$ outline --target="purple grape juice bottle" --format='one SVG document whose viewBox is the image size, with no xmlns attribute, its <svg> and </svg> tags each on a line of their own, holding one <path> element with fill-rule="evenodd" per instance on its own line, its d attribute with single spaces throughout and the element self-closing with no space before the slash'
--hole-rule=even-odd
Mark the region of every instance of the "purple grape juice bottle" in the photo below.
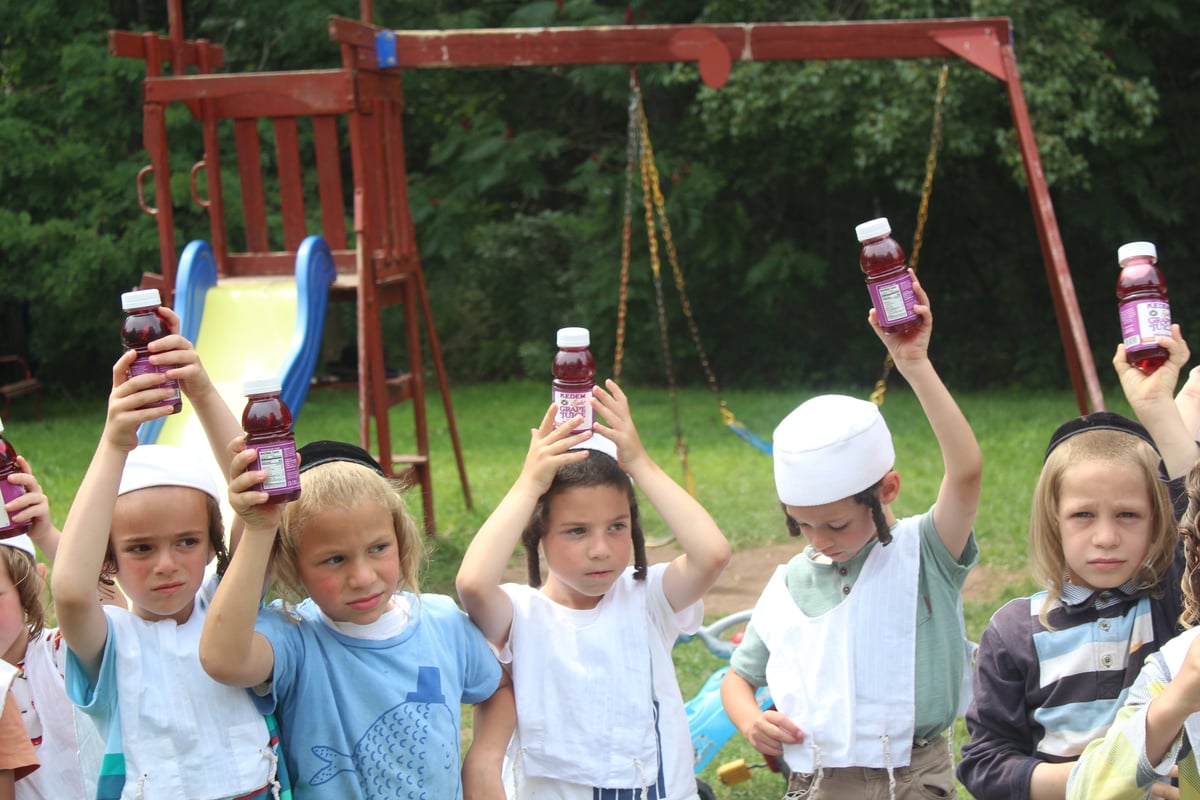
<svg viewBox="0 0 1200 800">
<path fill-rule="evenodd" d="M 866 277 L 866 282 L 880 327 L 888 334 L 903 333 L 914 329 L 920 325 L 920 318 L 913 309 L 916 302 L 911 277 L 908 271 L 905 252 L 897 241 L 891 237 L 891 226 L 886 216 L 861 223 L 855 228 L 857 239 L 862 245 L 860 256 L 860 266 Z"/>
<path fill-rule="evenodd" d="M 165 373 L 169 367 L 157 367 L 150 363 L 148 347 L 149 343 L 171 334 L 167 322 L 157 311 L 162 302 L 158 289 L 150 289 L 122 293 L 122 307 L 126 314 L 121 330 L 121 340 L 125 348 L 135 350 L 138 355 L 129 370 L 129 377 L 157 371 Z M 169 379 L 159 387 L 173 390 L 173 396 L 149 405 L 144 408 L 172 407 L 172 414 L 179 412 L 183 404 L 177 380 Z"/>
<path fill-rule="evenodd" d="M 1141 241 L 1127 243 L 1118 248 L 1117 258 L 1121 267 L 1116 290 L 1122 335 L 1129 363 L 1148 375 L 1168 359 L 1168 351 L 1155 341 L 1158 336 L 1171 337 L 1171 317 L 1165 278 L 1157 265 L 1157 250 L 1153 243 Z"/>
<path fill-rule="evenodd" d="M 594 420 L 591 402 L 595 371 L 595 362 L 590 350 L 590 333 L 585 327 L 566 327 L 558 330 L 556 342 L 559 349 L 553 361 L 552 399 L 556 408 L 555 428 L 578 416 L 584 417 L 571 433 L 592 430 Z"/>
<path fill-rule="evenodd" d="M 242 425 L 246 435 L 246 446 L 257 450 L 257 459 L 250 469 L 266 471 L 268 477 L 257 489 L 269 494 L 268 504 L 290 502 L 300 497 L 300 484 L 294 436 L 292 430 L 293 419 L 290 410 L 281 398 L 281 380 L 273 376 L 247 380 L 242 384 L 247 401 L 242 417 Z"/>
<path fill-rule="evenodd" d="M 24 495 L 25 491 L 23 487 L 9 482 L 7 476 L 19 472 L 17 453 L 11 444 L 3 437 L 4 427 L 0 420 L 0 540 L 27 533 L 32 526 L 32 522 L 14 523 L 3 506 Z"/>
</svg>

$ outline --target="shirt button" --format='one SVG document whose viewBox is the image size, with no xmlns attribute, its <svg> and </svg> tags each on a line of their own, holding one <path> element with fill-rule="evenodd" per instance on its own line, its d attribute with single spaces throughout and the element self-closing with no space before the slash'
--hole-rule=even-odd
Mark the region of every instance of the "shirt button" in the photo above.
<svg viewBox="0 0 1200 800">
<path fill-rule="evenodd" d="M 845 567 L 841 567 L 839 570 L 839 574 L 843 577 L 847 575 L 848 571 Z"/>
<path fill-rule="evenodd" d="M 1111 626 L 1108 620 L 1103 620 L 1099 622 L 1099 627 L 1101 631 L 1109 631 Z"/>
<path fill-rule="evenodd" d="M 1113 658 L 1111 654 L 1105 654 L 1101 659 L 1101 663 L 1104 668 L 1110 668 L 1113 663 Z"/>
<path fill-rule="evenodd" d="M 844 585 L 842 588 L 843 595 L 847 595 L 851 592 L 851 587 L 848 585 Z"/>
</svg>

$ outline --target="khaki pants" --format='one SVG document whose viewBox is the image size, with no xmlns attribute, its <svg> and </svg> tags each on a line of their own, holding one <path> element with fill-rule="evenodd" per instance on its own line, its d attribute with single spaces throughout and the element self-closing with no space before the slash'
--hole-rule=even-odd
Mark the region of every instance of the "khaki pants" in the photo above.
<svg viewBox="0 0 1200 800">
<path fill-rule="evenodd" d="M 945 736 L 939 736 L 918 748 L 914 747 L 910 765 L 893 769 L 895 781 L 894 799 L 899 800 L 938 800 L 957 797 L 952 761 Z M 816 793 L 810 793 L 814 775 L 794 773 L 790 776 L 787 793 L 783 800 L 889 800 L 889 777 L 886 769 L 855 767 L 825 768 Z"/>
</svg>

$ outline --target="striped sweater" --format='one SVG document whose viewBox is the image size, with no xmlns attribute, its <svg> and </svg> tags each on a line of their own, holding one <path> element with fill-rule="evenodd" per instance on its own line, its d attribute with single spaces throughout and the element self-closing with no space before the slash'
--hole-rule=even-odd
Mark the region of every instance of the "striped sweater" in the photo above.
<svg viewBox="0 0 1200 800">
<path fill-rule="evenodd" d="M 1106 734 L 1147 656 L 1175 635 L 1179 609 L 1177 565 L 1163 584 L 1164 596 L 1155 600 L 1145 592 L 1132 592 L 1130 587 L 1073 597 L 1069 585 L 1062 601 L 1049 611 L 1050 630 L 1040 624 L 1039 613 L 1046 599 L 1046 592 L 1009 602 L 995 614 L 982 635 L 974 679 L 974 700 L 965 718 L 971 739 L 963 748 L 957 776 L 977 800 L 1024 800 L 1029 797 L 1032 770 L 1040 762 L 1062 763 L 1075 760 L 1090 742 Z"/>
</svg>

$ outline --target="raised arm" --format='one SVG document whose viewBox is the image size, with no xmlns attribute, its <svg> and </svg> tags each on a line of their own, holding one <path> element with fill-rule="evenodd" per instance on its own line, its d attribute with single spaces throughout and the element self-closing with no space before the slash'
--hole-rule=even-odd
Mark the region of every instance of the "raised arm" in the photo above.
<svg viewBox="0 0 1200 800">
<path fill-rule="evenodd" d="M 684 552 L 670 563 L 663 577 L 664 592 L 673 609 L 679 611 L 695 602 L 715 583 L 729 562 L 731 553 L 729 544 L 717 525 L 702 505 L 677 483 L 647 454 L 633 422 L 627 397 L 611 378 L 603 388 L 596 387 L 594 394 L 598 410 L 608 425 L 596 424 L 595 430 L 609 438 L 617 445 L 620 464 L 663 519 Z"/>
<path fill-rule="evenodd" d="M 980 497 L 982 474 L 982 453 L 970 425 L 928 358 L 928 348 L 933 322 L 927 294 L 914 275 L 913 286 L 918 302 L 914 309 L 921 318 L 921 325 L 906 334 L 885 334 L 878 324 L 874 309 L 869 312 L 869 322 L 888 349 L 898 370 L 905 378 L 919 400 L 939 445 L 943 457 L 944 473 L 934 509 L 934 524 L 946 548 L 956 559 L 961 556 L 973 527 Z"/>
<path fill-rule="evenodd" d="M 123 354 L 113 366 L 113 387 L 109 397 L 106 424 L 91 462 L 69 511 L 59 544 L 51 581 L 59 626 L 66 641 L 94 680 L 97 675 L 107 636 L 107 627 L 97 591 L 97 584 L 108 546 L 114 506 L 127 455 L 137 444 L 137 428 L 141 423 L 170 414 L 170 407 L 140 408 L 168 398 L 173 390 L 159 388 L 166 377 L 158 373 L 148 373 L 127 379 L 125 375 L 137 354 L 131 350 Z"/>
<path fill-rule="evenodd" d="M 37 480 L 28 461 L 22 456 L 17 456 L 18 471 L 6 477 L 10 483 L 21 486 L 25 491 L 23 495 L 7 504 L 6 508 L 9 518 L 16 523 L 30 522 L 31 526 L 28 535 L 49 561 L 53 563 L 62 533 L 54 526 L 51 516 L 48 499 Z"/>
<path fill-rule="evenodd" d="M 1200 366 L 1192 368 L 1183 387 L 1176 396 L 1176 404 L 1184 423 L 1185 429 L 1195 439 L 1200 437 Z"/>
<path fill-rule="evenodd" d="M 238 437 L 229 448 L 231 465 L 229 492 L 231 505 L 245 523 L 240 542 L 225 574 L 220 581 L 206 616 L 199 646 L 200 661 L 205 670 L 214 680 L 227 685 L 243 688 L 258 686 L 273 676 L 274 652 L 267 638 L 254 630 L 272 550 L 283 505 L 266 505 L 267 493 L 252 489 L 266 478 L 265 472 L 249 469 L 256 456 L 255 450 L 244 447 L 244 438 Z"/>
<path fill-rule="evenodd" d="M 474 537 L 463 557 L 456 579 L 456 589 L 465 610 L 489 642 L 500 648 L 507 642 L 512 619 L 512 603 L 501 587 L 504 570 L 518 543 L 538 500 L 550 486 L 559 466 L 588 457 L 587 450 L 569 451 L 570 447 L 586 440 L 592 433 L 586 432 L 572 436 L 570 423 L 554 429 L 555 406 L 551 405 L 537 429 L 531 431 L 531 442 L 520 476 Z"/>
<path fill-rule="evenodd" d="M 183 393 L 192 405 L 205 433 L 223 476 L 230 476 L 232 453 L 228 444 L 242 433 L 240 420 L 225 402 L 204 367 L 191 342 L 179 334 L 180 326 L 179 318 L 170 308 L 162 307 L 157 310 L 166 320 L 173 335 L 149 343 L 151 364 L 171 368 L 166 377 L 177 380 Z"/>
<path fill-rule="evenodd" d="M 1196 387 L 1189 381 L 1176 399 L 1172 397 L 1182 369 L 1190 357 L 1190 351 L 1181 334 L 1180 327 L 1172 324 L 1172 337 L 1158 337 L 1158 343 L 1168 350 L 1168 359 L 1148 376 L 1129 363 L 1124 344 L 1119 344 L 1112 362 L 1120 381 L 1123 391 L 1135 415 L 1147 429 L 1160 453 L 1168 478 L 1176 478 L 1188 474 L 1200 454 L 1196 443 L 1194 423 L 1186 420 L 1200 415 L 1197 409 Z"/>
</svg>

